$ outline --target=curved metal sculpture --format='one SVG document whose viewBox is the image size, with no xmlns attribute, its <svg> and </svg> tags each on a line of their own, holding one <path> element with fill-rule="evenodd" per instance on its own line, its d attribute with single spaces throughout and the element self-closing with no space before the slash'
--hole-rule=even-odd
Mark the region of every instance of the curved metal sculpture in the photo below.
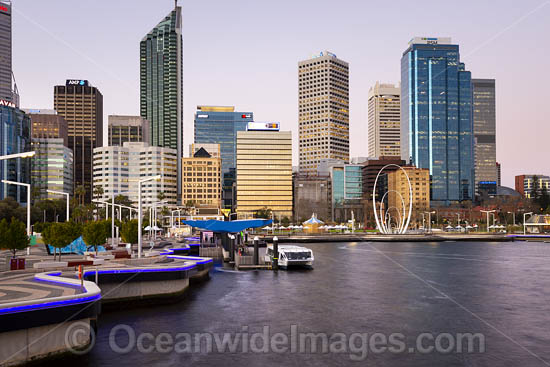
<svg viewBox="0 0 550 367">
<path fill-rule="evenodd" d="M 412 188 L 409 177 L 406 171 L 400 166 L 396 164 L 388 164 L 381 168 L 376 177 L 374 184 L 372 196 L 373 209 L 378 230 L 385 235 L 389 233 L 385 223 L 385 218 L 383 217 L 381 211 L 381 216 L 380 220 L 379 220 L 376 208 L 376 194 L 377 182 L 380 175 L 386 168 L 391 167 L 396 167 L 402 170 L 406 177 L 409 187 L 409 211 L 405 223 L 405 204 L 402 195 L 399 193 L 401 197 L 403 210 L 403 216 L 397 229 L 397 234 L 403 234 L 407 231 L 411 216 L 412 212 Z M 384 195 L 382 199 L 382 203 L 388 193 L 396 190 L 388 190 Z M 387 213 L 390 208 L 388 208 Z M 390 225 L 391 228 L 391 222 Z"/>
<path fill-rule="evenodd" d="M 398 221 L 398 226 L 401 227 L 404 225 L 405 216 L 406 216 L 405 208 L 405 204 L 402 194 L 395 190 L 388 190 L 384 195 L 381 200 L 381 202 L 384 202 L 385 197 L 391 192 L 395 192 L 401 198 L 403 213 L 399 215 L 400 219 L 399 223 Z M 387 216 L 383 215 L 383 209 L 381 205 L 380 208 L 380 219 L 384 218 L 384 220 Z M 382 223 L 381 224 L 384 229 L 386 229 L 385 220 L 380 222 Z M 399 209 L 396 207 L 386 208 L 386 215 L 391 208 Z"/>
</svg>

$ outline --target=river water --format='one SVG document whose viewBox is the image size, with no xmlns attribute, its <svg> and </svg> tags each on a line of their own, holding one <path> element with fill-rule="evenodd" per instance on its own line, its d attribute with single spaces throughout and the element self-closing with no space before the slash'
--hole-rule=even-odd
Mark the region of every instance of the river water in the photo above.
<svg viewBox="0 0 550 367">
<path fill-rule="evenodd" d="M 235 272 L 218 265 L 211 271 L 211 280 L 194 286 L 182 302 L 166 306 L 152 306 L 101 314 L 96 345 L 88 354 L 64 360 L 72 365 L 89 366 L 264 366 L 342 366 L 346 365 L 391 366 L 546 366 L 550 360 L 550 244 L 521 242 L 511 243 L 452 242 L 428 243 L 366 243 L 305 243 L 315 254 L 314 270 L 251 271 Z M 237 343 L 230 347 L 220 344 L 224 339 Z"/>
</svg>

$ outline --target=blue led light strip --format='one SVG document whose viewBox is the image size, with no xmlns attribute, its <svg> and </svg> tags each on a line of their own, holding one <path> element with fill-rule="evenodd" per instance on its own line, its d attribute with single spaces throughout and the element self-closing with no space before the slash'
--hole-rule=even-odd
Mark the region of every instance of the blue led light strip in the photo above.
<svg viewBox="0 0 550 367">
<path fill-rule="evenodd" d="M 0 315 L 14 313 L 54 308 L 93 302 L 101 299 L 101 291 L 95 283 L 85 281 L 84 293 L 68 296 L 53 297 L 44 299 L 38 299 L 27 301 L 8 303 L 0 306 Z M 34 280 L 49 282 L 71 287 L 80 287 L 80 280 L 59 277 L 62 273 L 57 271 L 55 272 L 43 273 L 35 275 Z"/>
<path fill-rule="evenodd" d="M 152 268 L 124 269 L 102 270 L 98 270 L 97 272 L 99 275 L 104 274 L 118 274 L 141 273 L 164 272 L 183 271 L 193 269 L 197 264 L 193 264 L 188 266 L 169 268 L 168 267 L 164 268 Z M 97 274 L 95 270 L 84 271 L 84 277 Z"/>
</svg>

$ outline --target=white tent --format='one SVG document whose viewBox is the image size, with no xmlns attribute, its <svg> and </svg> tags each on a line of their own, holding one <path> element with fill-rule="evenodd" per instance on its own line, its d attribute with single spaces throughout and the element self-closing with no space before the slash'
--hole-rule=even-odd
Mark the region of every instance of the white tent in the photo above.
<svg viewBox="0 0 550 367">
<path fill-rule="evenodd" d="M 151 226 L 147 226 L 143 229 L 146 231 L 149 231 L 153 228 Z"/>
</svg>

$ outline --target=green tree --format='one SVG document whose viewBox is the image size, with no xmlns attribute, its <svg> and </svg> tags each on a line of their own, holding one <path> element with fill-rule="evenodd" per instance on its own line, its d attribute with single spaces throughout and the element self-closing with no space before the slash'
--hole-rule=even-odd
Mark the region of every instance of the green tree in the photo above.
<svg viewBox="0 0 550 367">
<path fill-rule="evenodd" d="M 255 217 L 258 218 L 270 219 L 271 217 L 271 209 L 269 209 L 266 207 L 264 207 L 264 208 L 256 210 L 255 213 Z"/>
<path fill-rule="evenodd" d="M 13 258 L 15 258 L 17 250 L 22 250 L 26 249 L 29 245 L 29 238 L 27 235 L 25 225 L 20 221 L 12 216 L 10 223 L 7 219 L 2 219 L 0 222 L 0 248 L 9 249 L 13 254 Z"/>
<path fill-rule="evenodd" d="M 0 219 L 6 219 L 11 222 L 11 218 L 14 217 L 23 222 L 26 221 L 26 208 L 21 207 L 18 202 L 14 199 L 10 197 L 6 197 L 6 198 L 0 201 Z"/>
<path fill-rule="evenodd" d="M 59 260 L 61 260 L 61 249 L 67 246 L 77 238 L 80 236 L 79 230 L 80 226 L 78 224 L 71 222 L 54 222 L 49 225 L 43 230 L 42 235 L 45 243 L 51 245 L 54 249 L 54 260 L 55 262 L 57 249 L 59 249 Z"/>
<path fill-rule="evenodd" d="M 82 185 L 80 185 L 76 187 L 74 191 L 74 194 L 77 199 L 78 203 L 78 205 L 83 206 L 84 204 L 84 200 L 86 192 L 86 190 L 84 186 Z"/>
<path fill-rule="evenodd" d="M 121 233 L 122 240 L 127 243 L 134 244 L 138 242 L 138 221 L 139 220 L 135 219 L 122 224 Z"/>
<path fill-rule="evenodd" d="M 83 239 L 87 246 L 93 246 L 97 256 L 98 250 L 98 246 L 105 243 L 109 235 L 111 222 L 105 220 L 103 221 L 90 221 L 84 225 L 82 233 Z"/>
<path fill-rule="evenodd" d="M 281 224 L 284 226 L 288 226 L 290 224 L 290 220 L 287 216 L 283 216 L 281 220 Z"/>
</svg>

